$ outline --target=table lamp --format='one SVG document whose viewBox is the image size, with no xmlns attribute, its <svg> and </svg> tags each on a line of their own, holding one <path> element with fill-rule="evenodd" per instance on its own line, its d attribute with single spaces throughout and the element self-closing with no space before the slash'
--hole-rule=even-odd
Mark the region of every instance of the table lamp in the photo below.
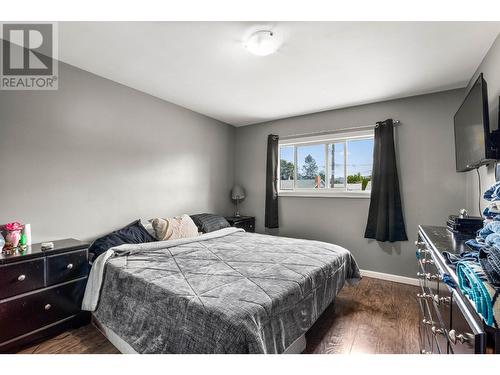
<svg viewBox="0 0 500 375">
<path fill-rule="evenodd" d="M 231 191 L 231 198 L 236 201 L 236 208 L 235 217 L 239 217 L 241 216 L 239 210 L 239 201 L 245 198 L 245 192 L 243 188 L 239 185 L 234 185 Z"/>
</svg>

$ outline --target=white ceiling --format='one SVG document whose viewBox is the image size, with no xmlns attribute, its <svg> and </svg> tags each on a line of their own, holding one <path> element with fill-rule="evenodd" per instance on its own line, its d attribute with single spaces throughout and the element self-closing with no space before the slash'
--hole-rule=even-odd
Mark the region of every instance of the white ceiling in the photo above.
<svg viewBox="0 0 500 375">
<path fill-rule="evenodd" d="M 239 126 L 314 112 L 461 87 L 465 86 L 500 31 L 500 22 L 263 22 L 60 22 L 59 27 L 59 60 L 230 124 Z M 251 55 L 243 46 L 242 41 L 245 36 L 261 28 L 273 30 L 284 42 L 275 54 L 263 57 Z"/>
</svg>

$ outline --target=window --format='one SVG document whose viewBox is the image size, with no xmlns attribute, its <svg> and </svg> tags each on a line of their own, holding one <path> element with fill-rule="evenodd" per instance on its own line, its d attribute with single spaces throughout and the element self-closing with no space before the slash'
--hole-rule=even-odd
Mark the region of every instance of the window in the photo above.
<svg viewBox="0 0 500 375">
<path fill-rule="evenodd" d="M 283 140 L 280 141 L 279 152 L 280 159 L 279 170 L 279 195 L 308 196 L 351 196 L 368 197 L 371 189 L 371 181 L 373 158 L 373 130 L 363 130 L 325 135 Z"/>
<path fill-rule="evenodd" d="M 294 188 L 325 188 L 326 173 L 325 171 L 326 161 L 324 145 L 318 144 L 312 145 L 300 145 L 296 146 L 297 160 L 297 180 Z"/>
<path fill-rule="evenodd" d="M 295 146 L 280 146 L 280 183 L 280 190 L 294 190 L 295 168 Z"/>
</svg>

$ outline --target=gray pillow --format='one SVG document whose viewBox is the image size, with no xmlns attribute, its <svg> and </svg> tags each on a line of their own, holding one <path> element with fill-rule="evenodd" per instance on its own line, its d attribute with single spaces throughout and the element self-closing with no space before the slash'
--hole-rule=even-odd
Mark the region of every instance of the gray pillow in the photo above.
<svg viewBox="0 0 500 375">
<path fill-rule="evenodd" d="M 223 217 L 219 215 L 204 213 L 200 214 L 190 215 L 191 218 L 198 228 L 198 230 L 204 233 L 207 233 L 225 228 L 230 227 L 229 222 Z"/>
</svg>

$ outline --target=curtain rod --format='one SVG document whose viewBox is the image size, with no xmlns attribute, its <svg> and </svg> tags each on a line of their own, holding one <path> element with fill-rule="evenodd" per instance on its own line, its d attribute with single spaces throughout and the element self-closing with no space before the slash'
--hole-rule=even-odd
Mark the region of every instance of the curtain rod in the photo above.
<svg viewBox="0 0 500 375">
<path fill-rule="evenodd" d="M 374 125 L 369 125 L 353 127 L 344 128 L 325 131 L 314 132 L 310 133 L 304 133 L 288 135 L 279 138 L 280 140 L 284 140 L 293 138 L 297 138 L 311 136 L 316 136 L 332 134 L 353 130 L 373 129 L 378 125 L 376 124 L 372 124 Z M 393 125 L 398 127 L 402 123 L 398 120 L 393 120 Z"/>
</svg>

